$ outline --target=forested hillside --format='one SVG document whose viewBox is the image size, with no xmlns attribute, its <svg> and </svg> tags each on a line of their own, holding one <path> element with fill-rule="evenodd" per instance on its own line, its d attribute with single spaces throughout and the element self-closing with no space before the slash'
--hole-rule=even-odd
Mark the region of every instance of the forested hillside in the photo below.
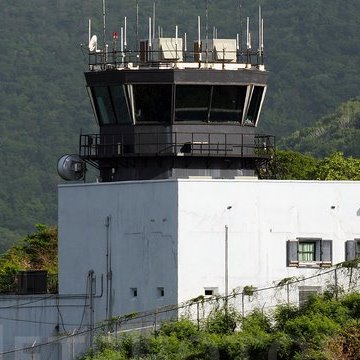
<svg viewBox="0 0 360 360">
<path fill-rule="evenodd" d="M 79 130 L 89 131 L 96 130 L 85 88 L 82 72 L 86 69 L 87 58 L 79 43 L 86 44 L 88 17 L 93 18 L 93 32 L 101 36 L 102 0 L 11 0 L 3 0 L 0 15 L 1 30 L 0 37 L 0 148 L 2 160 L 0 164 L 0 252 L 19 235 L 32 231 L 34 223 L 56 224 L 56 186 L 60 181 L 56 172 L 57 159 L 63 154 L 77 151 Z M 243 19 L 250 15 L 252 20 L 253 39 L 256 39 L 256 29 L 257 5 L 262 4 L 265 23 L 265 38 L 266 66 L 270 72 L 269 89 L 262 119 L 262 130 L 282 137 L 302 128 L 314 124 L 315 120 L 334 112 L 339 104 L 359 95 L 360 78 L 358 74 L 360 54 L 360 44 L 358 40 L 360 4 L 358 0 L 314 0 L 310 1 L 262 0 L 257 1 L 241 0 Z M 196 16 L 204 14 L 205 1 L 193 0 L 157 0 L 157 23 L 163 27 L 165 36 L 174 34 L 177 23 L 181 35 L 186 30 L 189 40 L 196 32 Z M 238 0 L 224 0 L 220 2 L 209 0 L 209 27 L 217 26 L 219 37 L 235 37 L 240 28 Z M 129 34 L 135 34 L 135 0 L 107 0 L 107 37 L 113 31 L 118 31 L 124 15 L 128 16 Z M 148 16 L 151 16 L 152 0 L 140 0 L 140 37 L 144 37 Z"/>
<path fill-rule="evenodd" d="M 280 145 L 284 148 L 306 153 L 319 157 L 325 156 L 336 151 L 341 151 L 348 155 L 360 157 L 360 98 L 356 98 L 340 105 L 334 113 L 325 116 L 315 122 L 312 126 L 303 128 L 282 139 Z"/>
</svg>

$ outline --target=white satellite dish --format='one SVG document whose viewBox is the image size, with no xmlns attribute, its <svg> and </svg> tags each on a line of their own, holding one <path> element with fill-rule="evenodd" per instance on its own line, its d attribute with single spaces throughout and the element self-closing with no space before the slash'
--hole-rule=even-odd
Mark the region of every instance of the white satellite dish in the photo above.
<svg viewBox="0 0 360 360">
<path fill-rule="evenodd" d="M 89 50 L 90 51 L 92 52 L 97 50 L 97 36 L 95 35 L 94 34 L 91 38 L 88 46 Z"/>
</svg>

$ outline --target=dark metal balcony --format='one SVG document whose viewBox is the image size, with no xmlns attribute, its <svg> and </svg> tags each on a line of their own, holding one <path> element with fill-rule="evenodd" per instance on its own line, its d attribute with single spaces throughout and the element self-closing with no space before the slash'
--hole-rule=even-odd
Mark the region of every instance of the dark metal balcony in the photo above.
<svg viewBox="0 0 360 360">
<path fill-rule="evenodd" d="M 79 153 L 84 160 L 95 161 L 103 159 L 111 159 L 129 157 L 177 157 L 181 156 L 198 157 L 229 157 L 263 159 L 268 159 L 272 157 L 275 144 L 275 137 L 267 135 L 258 135 L 235 133 L 196 133 L 174 132 L 165 132 L 163 133 L 143 133 L 121 134 L 89 134 L 80 136 Z"/>
</svg>

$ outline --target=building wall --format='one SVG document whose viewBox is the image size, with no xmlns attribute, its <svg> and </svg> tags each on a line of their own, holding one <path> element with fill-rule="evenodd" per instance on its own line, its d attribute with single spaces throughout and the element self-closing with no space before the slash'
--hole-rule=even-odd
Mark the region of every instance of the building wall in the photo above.
<svg viewBox="0 0 360 360">
<path fill-rule="evenodd" d="M 287 240 L 295 240 L 299 237 L 312 237 L 333 240 L 333 264 L 345 261 L 345 241 L 360 237 L 360 182 L 280 181 L 228 180 L 179 180 L 178 198 L 179 202 L 178 238 L 179 246 L 178 250 L 179 266 L 178 274 L 179 302 L 204 294 L 204 288 L 218 288 L 218 293 L 225 293 L 225 225 L 228 225 L 229 262 L 229 290 L 251 285 L 258 287 L 267 286 L 286 277 L 299 276 L 309 276 L 320 269 L 291 267 L 287 267 Z"/>
<path fill-rule="evenodd" d="M 59 186 L 59 281 L 61 294 L 83 294 L 89 291 L 86 287 L 88 272 L 93 269 L 97 278 L 95 320 L 102 320 L 106 318 L 108 280 L 106 275 L 107 263 L 111 257 L 112 269 L 112 293 L 113 305 L 109 314 L 115 316 L 140 311 L 150 310 L 163 305 L 179 303 L 204 294 L 205 287 L 221 294 L 225 293 L 225 225 L 228 225 L 229 262 L 229 290 L 242 288 L 248 284 L 259 288 L 270 285 L 287 277 L 300 276 L 311 276 L 321 268 L 287 267 L 287 241 L 299 238 L 320 238 L 332 241 L 332 265 L 345 260 L 345 241 L 360 237 L 360 182 L 276 181 L 263 181 L 251 179 L 220 180 L 205 179 L 174 180 L 65 185 Z M 109 215 L 111 219 L 108 229 L 105 224 Z M 138 289 L 136 298 L 131 292 L 134 288 Z M 101 294 L 101 277 L 103 281 L 103 293 Z M 164 287 L 164 296 L 158 291 Z M 314 279 L 314 285 L 319 286 L 319 282 Z M 65 316 L 73 317 L 70 311 Z"/>
<path fill-rule="evenodd" d="M 99 321 L 106 318 L 106 309 L 108 304 L 108 316 L 116 316 L 133 312 L 149 310 L 162 305 L 177 303 L 177 185 L 176 181 L 146 181 L 144 182 L 131 182 L 67 185 L 59 186 L 59 290 L 61 294 L 82 294 L 86 292 L 86 284 L 88 272 L 93 269 L 97 279 L 95 319 Z M 107 301 L 107 289 L 110 289 L 110 281 L 107 281 L 107 264 L 111 261 L 112 271 L 112 307 Z M 101 277 L 103 277 L 103 293 L 101 297 Z M 109 227 L 105 223 L 110 216 Z M 136 287 L 137 297 L 132 293 Z M 162 287 L 165 293 L 161 294 Z"/>
<path fill-rule="evenodd" d="M 73 354 L 78 354 L 85 351 L 89 345 L 89 334 L 85 333 L 83 336 L 71 337 L 64 336 L 75 331 L 84 331 L 88 325 L 88 306 L 83 307 L 88 302 L 86 299 L 76 298 L 69 296 L 60 297 L 54 294 L 40 294 L 38 295 L 8 295 L 0 297 L 0 354 L 0 358 L 4 360 L 23 359 L 59 359 L 64 360 L 73 359 Z M 66 315 L 70 312 L 73 314 L 72 318 Z M 81 316 L 85 310 L 84 317 Z"/>
</svg>

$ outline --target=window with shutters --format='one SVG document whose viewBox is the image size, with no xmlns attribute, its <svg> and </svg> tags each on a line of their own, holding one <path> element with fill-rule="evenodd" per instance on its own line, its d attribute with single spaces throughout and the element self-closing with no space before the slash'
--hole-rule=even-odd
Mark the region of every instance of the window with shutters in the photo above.
<svg viewBox="0 0 360 360">
<path fill-rule="evenodd" d="M 295 240 L 287 240 L 287 266 L 294 267 L 326 267 L 332 265 L 332 240 L 326 240 L 319 238 L 298 238 Z"/>
<path fill-rule="evenodd" d="M 360 239 L 356 239 L 352 240 L 346 241 L 345 246 L 345 259 L 346 261 L 350 261 L 360 257 Z"/>
</svg>

